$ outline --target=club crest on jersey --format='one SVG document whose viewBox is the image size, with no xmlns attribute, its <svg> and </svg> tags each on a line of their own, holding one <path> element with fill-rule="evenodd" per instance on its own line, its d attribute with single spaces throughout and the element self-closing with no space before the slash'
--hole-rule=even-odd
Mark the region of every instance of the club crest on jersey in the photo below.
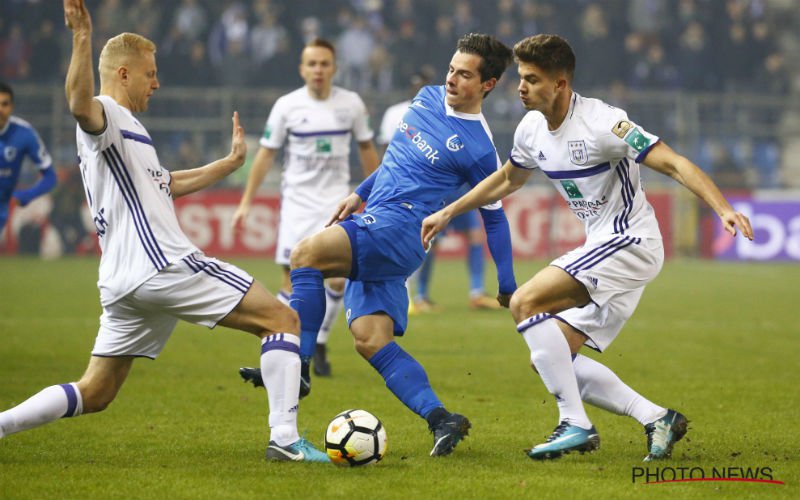
<svg viewBox="0 0 800 500">
<path fill-rule="evenodd" d="M 446 145 L 448 149 L 453 152 L 456 152 L 463 149 L 464 145 L 460 138 L 455 134 L 447 139 Z"/>
<path fill-rule="evenodd" d="M 14 160 L 17 154 L 17 150 L 15 147 L 11 146 L 6 146 L 4 149 L 4 157 L 7 162 L 10 162 Z"/>
<path fill-rule="evenodd" d="M 576 183 L 572 180 L 561 180 L 560 182 L 564 190 L 570 199 L 577 199 L 584 198 Z"/>
<path fill-rule="evenodd" d="M 577 141 L 568 141 L 568 145 L 570 160 L 573 164 L 578 165 L 583 165 L 587 163 L 588 159 L 588 154 L 586 146 L 583 140 Z"/>
</svg>

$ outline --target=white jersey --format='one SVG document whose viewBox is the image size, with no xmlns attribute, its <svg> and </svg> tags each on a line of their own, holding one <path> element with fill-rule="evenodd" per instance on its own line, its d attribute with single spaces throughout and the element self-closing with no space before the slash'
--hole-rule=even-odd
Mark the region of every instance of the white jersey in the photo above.
<svg viewBox="0 0 800 500">
<path fill-rule="evenodd" d="M 314 99 L 305 86 L 279 98 L 271 110 L 260 145 L 272 149 L 280 149 L 288 137 L 285 153 L 281 191 L 284 206 L 291 206 L 293 211 L 312 214 L 320 213 L 320 205 L 336 204 L 349 193 L 350 172 L 349 163 L 351 136 L 360 142 L 371 140 L 374 136 L 369 124 L 366 106 L 356 93 L 334 86 L 328 98 L 324 100 Z M 326 211 L 325 216 L 331 215 Z"/>
<path fill-rule="evenodd" d="M 516 129 L 510 160 L 515 166 L 530 169 L 539 168 L 551 180 L 576 216 L 584 222 L 587 240 L 606 237 L 610 235 L 625 235 L 642 238 L 661 238 L 654 211 L 646 199 L 641 182 L 639 164 L 659 139 L 629 120 L 626 113 L 597 99 L 585 98 L 573 92 L 566 118 L 557 130 L 550 132 L 544 115 L 537 111 L 531 111 L 525 116 Z"/>
<path fill-rule="evenodd" d="M 385 145 L 389 144 L 397 129 L 399 124 L 408 108 L 411 104 L 412 100 L 406 100 L 391 106 L 385 110 L 380 126 L 379 133 L 377 140 L 378 144 Z"/>
<path fill-rule="evenodd" d="M 183 233 L 177 220 L 170 191 L 170 173 L 161 166 L 149 134 L 129 110 L 121 106 L 108 96 L 95 97 L 103 106 L 106 119 L 106 128 L 100 135 L 93 135 L 85 132 L 77 125 L 76 137 L 80 168 L 88 202 L 94 221 L 102 253 L 98 281 L 102 305 L 108 305 L 118 300 L 171 263 L 198 250 Z"/>
</svg>

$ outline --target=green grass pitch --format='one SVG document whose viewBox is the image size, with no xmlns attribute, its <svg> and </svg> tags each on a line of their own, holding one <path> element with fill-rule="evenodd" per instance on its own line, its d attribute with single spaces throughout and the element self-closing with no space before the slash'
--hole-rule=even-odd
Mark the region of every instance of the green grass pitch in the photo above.
<svg viewBox="0 0 800 500">
<path fill-rule="evenodd" d="M 633 387 L 656 402 L 682 410 L 691 421 L 688 436 L 676 446 L 673 459 L 648 467 L 697 467 L 709 474 L 713 468 L 769 468 L 774 479 L 786 485 L 723 482 L 648 484 L 631 477 L 645 455 L 645 435 L 636 421 L 587 408 L 602 438 L 600 451 L 544 463 L 531 462 L 522 451 L 546 437 L 557 423 L 556 405 L 528 364 L 529 354 L 508 313 L 468 311 L 464 263 L 437 262 L 432 293 L 445 312 L 413 316 L 401 345 L 423 363 L 438 394 L 449 409 L 466 414 L 474 424 L 469 438 L 450 457 L 429 458 L 432 441 L 424 421 L 411 413 L 388 392 L 378 374 L 354 352 L 342 317 L 330 339 L 333 378 L 314 380 L 312 395 L 300 404 L 299 427 L 318 446 L 329 419 L 346 408 L 363 408 L 379 416 L 388 430 L 389 450 L 382 463 L 356 470 L 317 464 L 267 463 L 262 459 L 268 435 L 265 394 L 239 381 L 237 367 L 258 364 L 259 342 L 244 333 L 180 324 L 158 361 L 138 360 L 117 400 L 103 413 L 64 420 L 0 440 L 0 498 L 277 498 L 621 498 L 625 497 L 694 498 L 800 498 L 799 434 L 795 425 L 800 407 L 800 315 L 800 265 L 732 264 L 671 260 L 646 292 L 636 314 L 609 350 L 598 357 Z M 98 325 L 97 259 L 77 258 L 50 261 L 3 256 L 0 265 L 0 410 L 11 407 L 47 385 L 77 380 L 84 370 Z M 236 261 L 274 291 L 279 279 L 279 269 L 268 258 Z M 517 262 L 516 273 L 520 283 L 532 275 L 543 263 Z"/>
</svg>

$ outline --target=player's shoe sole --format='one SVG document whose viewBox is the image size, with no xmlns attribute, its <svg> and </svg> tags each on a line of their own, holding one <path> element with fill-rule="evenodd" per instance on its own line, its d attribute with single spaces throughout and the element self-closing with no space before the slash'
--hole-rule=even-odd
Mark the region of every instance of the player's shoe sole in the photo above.
<svg viewBox="0 0 800 500">
<path fill-rule="evenodd" d="M 670 458 L 674 444 L 684 437 L 688 429 L 688 421 L 685 416 L 676 411 L 669 409 L 665 416 L 645 426 L 645 433 L 647 437 L 648 454 L 643 461 L 650 461 Z"/>
<path fill-rule="evenodd" d="M 562 421 L 556 428 L 552 434 L 545 443 L 538 444 L 531 449 L 526 451 L 529 458 L 536 460 L 542 460 L 555 459 L 572 452 L 592 452 L 598 449 L 600 445 L 600 440 L 599 435 L 593 425 L 590 429 L 585 429 Z"/>
<path fill-rule="evenodd" d="M 239 368 L 239 373 L 242 379 L 246 382 L 252 383 L 255 388 L 264 387 L 264 384 L 261 371 L 259 368 L 245 367 Z M 300 387 L 299 392 L 299 398 L 302 399 L 310 393 L 311 385 L 310 377 L 308 373 L 304 374 L 301 373 Z"/>
</svg>

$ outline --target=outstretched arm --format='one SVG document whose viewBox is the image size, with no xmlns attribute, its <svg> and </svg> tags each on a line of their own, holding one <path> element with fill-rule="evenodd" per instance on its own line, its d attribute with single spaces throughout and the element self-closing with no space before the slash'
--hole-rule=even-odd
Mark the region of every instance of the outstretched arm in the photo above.
<svg viewBox="0 0 800 500">
<path fill-rule="evenodd" d="M 234 112 L 232 119 L 233 124 L 231 152 L 225 157 L 204 166 L 193 169 L 171 172 L 170 188 L 173 198 L 175 198 L 198 191 L 222 179 L 240 167 L 244 162 L 246 155 L 246 147 L 244 129 L 240 126 L 238 112 Z"/>
<path fill-rule="evenodd" d="M 429 216 L 423 220 L 421 232 L 423 245 L 426 249 L 435 236 L 447 226 L 452 218 L 471 210 L 496 202 L 523 186 L 532 171 L 514 166 L 509 160 L 503 167 L 487 177 L 463 196 L 443 209 Z"/>
<path fill-rule="evenodd" d="M 92 65 L 92 55 L 91 46 L 92 24 L 91 18 L 83 0 L 64 0 L 64 9 L 65 23 L 73 33 L 73 48 L 65 85 L 65 91 L 70 111 L 84 131 L 91 133 L 101 133 L 105 127 L 105 119 L 102 105 L 94 99 L 94 75 Z"/>
<path fill-rule="evenodd" d="M 745 237 L 751 240 L 753 239 L 753 232 L 749 219 L 740 212 L 736 212 L 722 194 L 714 182 L 695 164 L 683 156 L 677 153 L 664 143 L 659 141 L 650 151 L 644 159 L 643 163 L 653 169 L 672 178 L 687 188 L 711 207 L 720 218 L 726 231 L 735 237 L 737 225 Z"/>
</svg>

